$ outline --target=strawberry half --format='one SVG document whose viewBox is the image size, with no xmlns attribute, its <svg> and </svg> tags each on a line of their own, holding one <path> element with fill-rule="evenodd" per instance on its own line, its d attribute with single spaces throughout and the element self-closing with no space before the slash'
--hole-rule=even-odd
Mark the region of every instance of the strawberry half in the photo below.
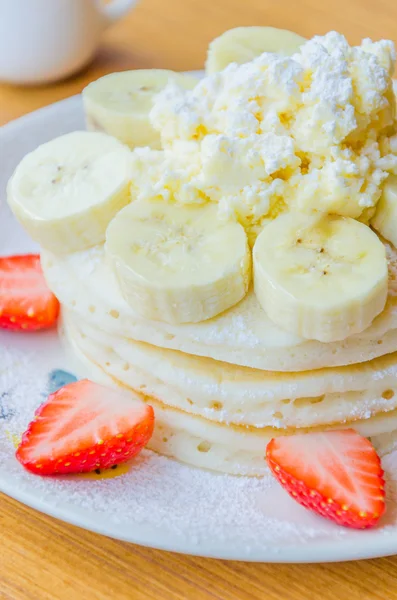
<svg viewBox="0 0 397 600">
<path fill-rule="evenodd" d="M 15 456 L 25 468 L 35 474 L 47 475 L 89 472 L 98 469 L 106 469 L 129 460 L 145 446 L 153 433 L 154 423 L 154 415 L 152 407 L 144 403 L 139 397 L 123 391 L 113 390 L 86 380 L 81 380 L 65 386 L 49 396 L 47 401 L 39 407 L 33 420 L 24 434 Z"/>
<path fill-rule="evenodd" d="M 55 322 L 59 313 L 59 303 L 57 299 L 48 288 L 41 269 L 39 255 L 26 255 L 7 257 L 0 257 L 0 328 L 29 331 L 51 327 Z"/>
<path fill-rule="evenodd" d="M 385 497 L 383 472 L 379 458 L 370 442 L 352 429 L 337 431 L 331 431 L 320 433 L 302 434 L 272 439 L 266 448 L 266 458 L 272 472 L 285 490 L 298 502 L 305 507 L 343 526 L 361 529 L 373 527 L 385 511 Z"/>
</svg>

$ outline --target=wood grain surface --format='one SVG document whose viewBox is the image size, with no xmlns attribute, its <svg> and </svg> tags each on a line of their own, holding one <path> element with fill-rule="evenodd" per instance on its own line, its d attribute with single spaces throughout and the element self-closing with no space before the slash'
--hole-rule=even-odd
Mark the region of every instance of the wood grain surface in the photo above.
<svg viewBox="0 0 397 600">
<path fill-rule="evenodd" d="M 397 600 L 397 557 L 350 563 L 314 565 L 272 565 L 229 562 L 189 557 L 147 549 L 108 539 L 67 525 L 29 509 L 0 494 L 0 599 L 15 600 L 285 600 Z M 362 37 L 390 38 L 397 42 L 397 0 L 193 0 L 141 0 L 137 8 L 106 33 L 96 59 L 90 67 L 71 79 L 54 85 L 38 87 L 14 87 L 0 84 L 0 125 L 45 105 L 79 92 L 87 83 L 108 72 L 130 68 L 164 67 L 178 70 L 202 68 L 208 42 L 226 29 L 239 25 L 269 25 L 290 28 L 307 37 L 333 29 L 345 33 L 350 42 L 358 42 Z M 6 149 L 0 147 L 0 160 Z"/>
</svg>

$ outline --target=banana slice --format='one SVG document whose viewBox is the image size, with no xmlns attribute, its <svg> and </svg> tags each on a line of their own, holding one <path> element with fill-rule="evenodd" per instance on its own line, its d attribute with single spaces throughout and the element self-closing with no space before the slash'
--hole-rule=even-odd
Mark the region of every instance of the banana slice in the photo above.
<svg viewBox="0 0 397 600">
<path fill-rule="evenodd" d="M 142 316 L 148 319 L 176 323 L 196 322 L 208 319 L 224 311 L 238 302 L 246 295 L 251 278 L 251 258 L 246 235 L 242 226 L 234 222 L 220 222 L 217 217 L 217 206 L 177 205 L 154 200 L 135 202 L 122 210 L 109 225 L 106 236 L 106 252 L 117 275 L 122 293 L 127 302 Z"/>
<path fill-rule="evenodd" d="M 88 85 L 83 91 L 83 101 L 86 119 L 87 129 L 105 132 L 115 137 L 132 148 L 139 146 L 149 146 L 154 149 L 161 149 L 160 133 L 154 130 L 149 121 L 149 114 L 152 107 L 154 98 L 166 85 L 169 81 L 173 81 L 185 89 L 192 89 L 197 83 L 196 77 L 180 74 L 169 70 L 149 69 L 147 70 L 136 70 L 109 74 Z"/>
<path fill-rule="evenodd" d="M 253 250 L 254 278 L 255 293 L 262 307 L 270 318 L 282 328 L 305 338 L 328 342 L 337 341 L 364 330 L 383 309 L 387 298 L 388 280 L 387 264 L 384 245 L 369 227 L 350 218 L 336 217 L 312 217 L 291 213 L 285 213 L 266 226 L 258 237 Z"/>
<path fill-rule="evenodd" d="M 270 27 L 265 27 L 254 26 L 250 27 L 238 27 L 227 31 L 210 43 L 208 50 L 206 65 L 206 71 L 208 75 L 222 70 L 232 62 L 236 62 L 240 64 L 250 61 L 264 52 L 271 52 L 288 56 L 294 54 L 306 39 L 295 33 L 287 30 Z"/>
<path fill-rule="evenodd" d="M 390 175 L 384 184 L 382 194 L 376 208 L 376 213 L 372 219 L 371 224 L 380 234 L 397 248 L 397 175 Z"/>
<path fill-rule="evenodd" d="M 104 241 L 107 225 L 114 215 L 130 201 L 131 151 L 115 139 L 102 133 L 73 132 L 41 145 L 34 151 L 25 156 L 16 169 L 8 184 L 7 193 L 8 202 L 14 214 L 34 240 L 43 247 L 55 253 L 67 253 L 84 249 Z"/>
</svg>

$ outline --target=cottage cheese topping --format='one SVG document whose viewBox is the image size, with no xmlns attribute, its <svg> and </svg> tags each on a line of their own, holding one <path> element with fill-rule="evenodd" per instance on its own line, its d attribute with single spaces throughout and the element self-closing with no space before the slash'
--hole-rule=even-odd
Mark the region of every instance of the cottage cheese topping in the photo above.
<svg viewBox="0 0 397 600">
<path fill-rule="evenodd" d="M 232 64 L 222 72 L 206 77 L 191 91 L 182 90 L 172 83 L 158 96 L 151 113 L 151 123 L 162 134 L 163 151 L 135 150 L 133 162 L 134 175 L 133 194 L 139 198 L 157 197 L 182 203 L 211 201 L 219 203 L 220 216 L 237 218 L 254 236 L 266 220 L 288 209 L 311 211 L 316 210 L 354 217 L 369 222 L 379 198 L 382 184 L 389 173 L 397 173 L 395 105 L 391 76 L 394 68 L 395 54 L 392 42 L 364 40 L 360 47 L 350 47 L 342 35 L 332 31 L 323 37 L 315 37 L 301 47 L 299 53 L 287 58 L 267 53 L 244 65 Z"/>
</svg>

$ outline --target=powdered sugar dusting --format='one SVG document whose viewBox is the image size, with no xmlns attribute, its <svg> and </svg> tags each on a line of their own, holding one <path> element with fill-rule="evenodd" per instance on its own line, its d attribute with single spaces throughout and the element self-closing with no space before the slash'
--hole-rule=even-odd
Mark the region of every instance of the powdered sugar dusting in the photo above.
<svg viewBox="0 0 397 600">
<path fill-rule="evenodd" d="M 0 351 L 2 369 L 0 376 L 2 414 L 4 418 L 0 418 L 0 489 L 59 517 L 72 520 L 84 526 L 99 529 L 105 533 L 140 542 L 186 551 L 224 556 L 231 553 L 247 559 L 263 551 L 275 556 L 286 549 L 318 542 L 339 541 L 356 534 L 336 526 L 309 513 L 299 506 L 268 476 L 261 478 L 234 477 L 192 468 L 145 450 L 133 460 L 127 473 L 113 479 L 93 480 L 72 477 L 42 478 L 26 473 L 14 458 L 15 437 L 21 434 L 37 406 L 41 403 L 48 384 L 48 373 L 55 364 L 66 369 L 68 365 L 54 333 L 52 337 L 35 336 L 36 353 L 3 347 Z M 396 495 L 393 487 L 389 486 L 393 519 Z M 395 472 L 394 464 L 388 456 L 384 466 L 390 471 Z M 386 524 L 385 532 L 392 526 Z"/>
<path fill-rule="evenodd" d="M 48 365 L 42 365 L 36 356 L 23 353 L 17 350 L 2 348 L 0 354 L 1 358 L 0 377 L 0 435 L 17 435 L 21 433 L 29 422 L 34 411 L 46 397 L 46 392 L 48 373 Z"/>
<path fill-rule="evenodd" d="M 44 503 L 49 512 L 62 511 L 66 505 L 68 511 L 93 515 L 110 530 L 120 527 L 126 531 L 132 531 L 130 539 L 134 540 L 134 527 L 148 527 L 163 539 L 172 540 L 169 545 L 188 542 L 192 550 L 215 540 L 217 545 L 240 545 L 243 554 L 248 554 L 255 549 L 274 546 L 274 540 L 283 544 L 303 543 L 330 535 L 335 538 L 344 537 L 345 531 L 308 513 L 295 504 L 273 481 L 270 476 L 260 478 L 234 477 L 191 468 L 146 450 L 132 462 L 128 473 L 108 480 L 91 480 L 72 477 L 42 478 L 26 473 L 14 458 L 14 445 L 45 396 L 48 386 L 48 373 L 54 364 L 61 366 L 63 360 L 61 348 L 55 351 L 56 339 L 36 336 L 37 353 L 31 353 L 3 346 L 0 352 L 2 368 L 0 378 L 2 417 L 0 421 L 0 488 L 14 496 L 27 495 L 28 501 Z"/>
<path fill-rule="evenodd" d="M 103 245 L 98 245 L 83 251 L 84 252 L 76 252 L 70 255 L 70 261 L 72 265 L 77 263 L 83 267 L 83 273 L 84 277 L 90 276 L 101 263 L 103 259 Z M 82 259 L 84 255 L 85 260 Z"/>
</svg>

